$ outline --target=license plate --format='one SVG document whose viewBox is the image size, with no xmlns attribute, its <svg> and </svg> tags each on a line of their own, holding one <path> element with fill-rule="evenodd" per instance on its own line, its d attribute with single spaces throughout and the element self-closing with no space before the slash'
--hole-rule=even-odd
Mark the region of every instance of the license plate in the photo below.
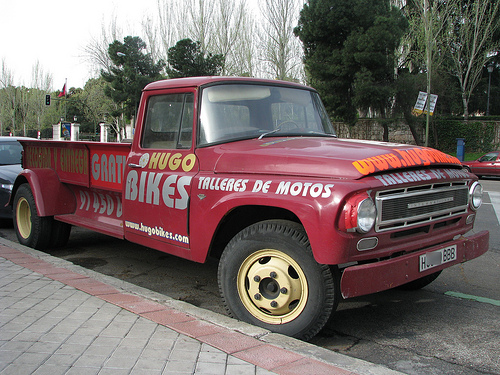
<svg viewBox="0 0 500 375">
<path fill-rule="evenodd" d="M 457 245 L 453 245 L 435 251 L 424 254 L 419 257 L 419 271 L 422 272 L 437 266 L 453 261 L 457 259 Z"/>
</svg>

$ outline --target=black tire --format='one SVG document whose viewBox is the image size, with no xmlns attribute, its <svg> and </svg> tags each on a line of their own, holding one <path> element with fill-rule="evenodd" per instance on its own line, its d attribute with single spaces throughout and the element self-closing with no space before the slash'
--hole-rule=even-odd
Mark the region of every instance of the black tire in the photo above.
<svg viewBox="0 0 500 375">
<path fill-rule="evenodd" d="M 301 225 L 283 220 L 271 220 L 262 222 L 249 226 L 236 235 L 225 248 L 219 263 L 218 276 L 219 288 L 226 307 L 231 316 L 238 319 L 278 333 L 306 340 L 310 339 L 321 330 L 336 307 L 340 298 L 339 287 L 339 274 L 332 274 L 329 266 L 316 263 L 314 259 L 306 233 Z"/>
<path fill-rule="evenodd" d="M 34 197 L 30 188 L 29 184 L 25 183 L 20 186 L 15 195 L 13 212 L 14 218 L 14 225 L 18 241 L 23 245 L 37 249 L 42 250 L 46 249 L 50 242 L 53 217 L 42 217 L 38 216 Z"/>
<path fill-rule="evenodd" d="M 70 234 L 72 226 L 69 224 L 60 221 L 54 220 L 52 224 L 52 230 L 51 237 L 49 243 L 49 247 L 56 248 L 62 247 L 66 245 L 69 239 Z"/>
<path fill-rule="evenodd" d="M 415 280 L 397 287 L 397 289 L 409 291 L 413 291 L 418 290 L 428 285 L 434 281 L 441 273 L 442 272 L 441 270 L 431 274 Z"/>
</svg>

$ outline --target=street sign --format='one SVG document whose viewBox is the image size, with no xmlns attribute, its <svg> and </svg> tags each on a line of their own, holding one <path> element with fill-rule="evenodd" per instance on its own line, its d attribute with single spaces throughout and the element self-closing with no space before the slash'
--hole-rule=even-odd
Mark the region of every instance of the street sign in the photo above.
<svg viewBox="0 0 500 375">
<path fill-rule="evenodd" d="M 431 94 L 429 100 L 427 100 L 429 95 L 425 92 L 420 91 L 415 105 L 413 110 L 412 113 L 417 116 L 428 113 L 427 112 L 427 108 L 430 104 L 430 115 L 432 116 L 434 112 L 438 96 L 438 95 Z"/>
</svg>

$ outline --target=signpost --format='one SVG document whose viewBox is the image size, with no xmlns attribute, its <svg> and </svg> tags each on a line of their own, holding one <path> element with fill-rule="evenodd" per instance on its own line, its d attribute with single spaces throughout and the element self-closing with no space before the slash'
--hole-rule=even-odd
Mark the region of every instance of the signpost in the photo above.
<svg viewBox="0 0 500 375">
<path fill-rule="evenodd" d="M 426 148 L 428 146 L 429 126 L 429 122 L 430 116 L 432 116 L 434 112 L 438 96 L 433 94 L 428 95 L 428 93 L 420 91 L 415 105 L 412 111 L 412 115 L 418 116 L 422 114 L 426 114 L 427 116 L 426 123 L 425 144 Z M 430 99 L 428 100 L 429 95 Z"/>
</svg>

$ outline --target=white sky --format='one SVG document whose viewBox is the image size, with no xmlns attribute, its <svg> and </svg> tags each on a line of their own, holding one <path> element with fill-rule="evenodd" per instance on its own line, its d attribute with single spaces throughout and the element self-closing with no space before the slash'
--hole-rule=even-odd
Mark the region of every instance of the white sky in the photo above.
<svg viewBox="0 0 500 375">
<path fill-rule="evenodd" d="M 53 90 L 62 90 L 66 78 L 69 87 L 83 87 L 86 81 L 91 78 L 90 69 L 84 57 L 84 47 L 88 45 L 92 38 L 100 39 L 102 24 L 108 25 L 111 16 L 116 14 L 118 26 L 122 29 L 124 35 L 140 35 L 142 21 L 145 16 L 157 13 L 157 0 L 0 0 L 0 68 L 3 60 L 14 76 L 14 85 L 31 86 L 33 66 L 38 62 L 45 73 L 50 73 L 53 78 Z"/>
</svg>

